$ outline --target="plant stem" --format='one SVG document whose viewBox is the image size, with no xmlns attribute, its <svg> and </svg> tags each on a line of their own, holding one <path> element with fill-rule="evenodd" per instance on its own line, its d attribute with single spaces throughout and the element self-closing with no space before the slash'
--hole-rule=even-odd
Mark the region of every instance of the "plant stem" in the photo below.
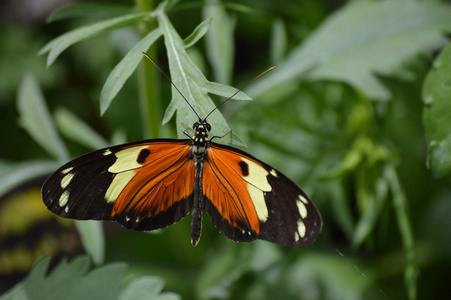
<svg viewBox="0 0 451 300">
<path fill-rule="evenodd" d="M 161 137 L 160 132 L 161 119 L 160 108 L 160 100 L 158 89 L 158 77 L 155 69 L 152 64 L 144 63 L 141 68 L 139 81 L 141 114 L 143 133 L 145 137 L 157 138 Z M 156 23 L 152 18 L 147 20 L 143 21 L 138 25 L 142 36 L 144 36 L 156 27 Z M 149 12 L 153 10 L 153 0 L 136 0 L 135 2 L 140 12 Z M 156 57 L 156 47 L 151 47 L 146 53 L 151 57 Z"/>
<path fill-rule="evenodd" d="M 418 269 L 415 263 L 415 252 L 413 235 L 408 214 L 407 200 L 398 178 L 396 171 L 393 166 L 388 166 L 385 170 L 385 175 L 389 182 L 393 195 L 393 202 L 400 232 L 402 239 L 404 249 L 406 253 L 406 265 L 404 273 L 404 277 L 408 295 L 408 299 L 414 300 L 418 297 L 416 292 L 417 288 Z"/>
</svg>

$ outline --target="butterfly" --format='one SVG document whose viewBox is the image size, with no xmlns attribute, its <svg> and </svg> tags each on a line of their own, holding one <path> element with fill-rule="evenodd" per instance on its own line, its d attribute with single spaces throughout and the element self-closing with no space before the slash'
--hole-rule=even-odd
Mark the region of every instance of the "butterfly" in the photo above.
<svg viewBox="0 0 451 300">
<path fill-rule="evenodd" d="M 239 242 L 248 242 L 260 239 L 291 247 L 304 247 L 315 241 L 321 231 L 322 223 L 320 213 L 306 194 L 293 182 L 277 170 L 245 152 L 235 148 L 213 142 L 217 136 L 209 137 L 211 125 L 206 121 L 212 110 L 203 120 L 199 117 L 188 101 L 185 99 L 199 119 L 193 126 L 194 135 L 184 139 L 151 139 L 104 148 L 79 157 L 67 163 L 54 172 L 44 183 L 42 189 L 42 197 L 48 209 L 62 217 L 83 220 L 87 219 L 116 221 L 126 228 L 141 231 L 150 231 L 166 227 L 179 221 L 191 211 L 191 242 L 194 247 L 198 244 L 201 234 L 203 211 L 208 213 L 214 226 L 224 233 L 229 239 Z"/>
</svg>

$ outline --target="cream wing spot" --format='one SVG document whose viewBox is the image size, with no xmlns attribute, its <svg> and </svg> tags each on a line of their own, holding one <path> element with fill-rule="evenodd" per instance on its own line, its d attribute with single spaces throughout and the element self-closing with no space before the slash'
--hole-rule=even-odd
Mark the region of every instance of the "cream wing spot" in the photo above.
<svg viewBox="0 0 451 300">
<path fill-rule="evenodd" d="M 240 165 L 242 174 L 249 174 L 246 176 L 241 177 L 247 182 L 247 189 L 256 210 L 258 218 L 261 222 L 265 222 L 268 218 L 268 211 L 265 200 L 265 192 L 271 191 L 271 186 L 268 182 L 267 177 L 269 173 L 266 169 L 254 162 L 241 156 L 242 161 L 248 166 Z"/>
<path fill-rule="evenodd" d="M 295 242 L 298 242 L 300 238 L 299 233 L 297 232 L 295 232 L 294 235 Z"/>
<path fill-rule="evenodd" d="M 62 174 L 66 174 L 70 172 L 73 168 L 74 167 L 71 167 L 67 168 L 61 171 Z"/>
<path fill-rule="evenodd" d="M 299 194 L 298 199 L 304 203 L 304 204 L 308 204 L 308 200 L 304 197 L 301 195 L 300 196 Z"/>
<path fill-rule="evenodd" d="M 68 213 L 69 212 L 69 208 L 68 204 L 65 208 L 65 213 Z"/>
<path fill-rule="evenodd" d="M 105 156 L 112 154 L 112 152 L 108 149 L 104 151 L 103 154 Z"/>
<path fill-rule="evenodd" d="M 74 174 L 72 173 L 67 173 L 62 179 L 60 183 L 61 188 L 64 189 L 67 187 L 74 176 Z"/>
<path fill-rule="evenodd" d="M 67 203 L 69 199 L 69 191 L 67 190 L 63 192 L 59 199 L 59 205 L 60 207 L 64 207 Z"/>
<path fill-rule="evenodd" d="M 247 189 L 249 193 L 255 208 L 258 218 L 261 222 L 265 222 L 268 218 L 268 210 L 265 201 L 264 197 L 264 193 L 261 190 L 250 184 L 247 184 Z"/>
<path fill-rule="evenodd" d="M 307 211 L 306 207 L 304 203 L 300 201 L 297 201 L 297 204 L 298 210 L 303 220 L 304 219 L 307 217 Z"/>
<path fill-rule="evenodd" d="M 277 173 L 273 168 L 270 172 L 271 175 L 277 178 L 278 177 Z"/>
<path fill-rule="evenodd" d="M 300 236 L 301 237 L 303 238 L 304 237 L 306 232 L 306 228 L 304 222 L 300 219 L 299 221 L 298 219 L 297 226 L 298 232 Z"/>
<path fill-rule="evenodd" d="M 266 169 L 254 162 L 250 160 L 243 157 L 240 158 L 248 165 L 248 171 L 249 175 L 242 178 L 259 189 L 266 192 L 271 191 L 271 186 L 268 182 L 267 177 L 269 173 Z"/>
<path fill-rule="evenodd" d="M 112 173 L 121 173 L 121 172 L 142 167 L 142 165 L 137 162 L 139 156 L 142 150 L 149 146 L 136 146 L 119 151 L 115 153 L 116 159 L 115 163 L 109 167 L 108 171 Z"/>
<path fill-rule="evenodd" d="M 105 194 L 105 200 L 109 203 L 114 203 L 122 191 L 129 182 L 135 175 L 136 174 L 134 170 L 129 170 L 131 171 L 128 171 L 116 174 L 113 180 Z"/>
</svg>

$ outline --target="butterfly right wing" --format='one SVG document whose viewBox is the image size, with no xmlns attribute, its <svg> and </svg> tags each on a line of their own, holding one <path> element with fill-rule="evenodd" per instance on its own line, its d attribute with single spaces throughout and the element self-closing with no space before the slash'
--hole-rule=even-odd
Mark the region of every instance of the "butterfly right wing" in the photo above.
<svg viewBox="0 0 451 300">
<path fill-rule="evenodd" d="M 237 242 L 250 242 L 258 238 L 290 247 L 303 247 L 312 244 L 320 233 L 322 226 L 321 216 L 313 203 L 303 191 L 294 183 L 280 172 L 243 151 L 229 146 L 211 143 L 203 171 L 203 191 L 206 199 L 205 204 L 205 209 L 210 216 L 213 223 L 218 229 L 223 230 L 227 237 Z"/>
<path fill-rule="evenodd" d="M 188 140 L 180 140 L 163 139 L 143 141 L 110 147 L 92 152 L 68 162 L 49 177 L 44 184 L 42 190 L 42 196 L 48 209 L 62 217 L 83 220 L 87 219 L 102 220 L 114 220 L 120 222 L 124 227 L 135 230 L 143 230 L 148 231 L 166 227 L 178 221 L 189 213 L 192 207 L 195 169 Z"/>
</svg>

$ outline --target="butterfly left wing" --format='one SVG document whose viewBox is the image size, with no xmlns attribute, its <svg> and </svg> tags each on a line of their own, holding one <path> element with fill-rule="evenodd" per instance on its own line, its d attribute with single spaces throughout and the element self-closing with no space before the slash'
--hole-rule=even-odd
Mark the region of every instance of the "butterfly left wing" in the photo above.
<svg viewBox="0 0 451 300">
<path fill-rule="evenodd" d="M 113 220 L 120 222 L 126 228 L 137 230 L 153 230 L 169 226 L 187 215 L 192 208 L 194 183 L 194 162 L 191 156 L 191 150 L 188 144 L 188 140 L 178 140 L 163 139 L 143 141 L 116 146 L 95 151 L 68 162 L 49 177 L 44 184 L 42 190 L 42 196 L 48 209 L 62 217 L 78 219 Z"/>
<path fill-rule="evenodd" d="M 295 184 L 285 176 L 270 166 L 242 151 L 228 146 L 211 143 L 203 169 L 203 190 L 205 198 L 205 209 L 218 229 L 223 229 L 226 236 L 234 241 L 245 242 L 261 239 L 291 247 L 302 247 L 311 244 L 317 237 L 321 231 L 322 225 L 321 217 L 317 209 L 305 193 Z"/>
</svg>

